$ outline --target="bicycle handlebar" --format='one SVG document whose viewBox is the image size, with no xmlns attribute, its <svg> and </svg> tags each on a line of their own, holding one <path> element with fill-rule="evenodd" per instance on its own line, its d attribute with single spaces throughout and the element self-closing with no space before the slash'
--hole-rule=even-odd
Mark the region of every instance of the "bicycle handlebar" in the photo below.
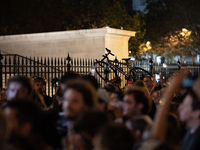
<svg viewBox="0 0 200 150">
<path fill-rule="evenodd" d="M 113 57 L 114 55 L 115 54 L 111 53 L 111 50 L 110 50 L 106 48 L 105 48 L 109 55 L 110 53 Z"/>
</svg>

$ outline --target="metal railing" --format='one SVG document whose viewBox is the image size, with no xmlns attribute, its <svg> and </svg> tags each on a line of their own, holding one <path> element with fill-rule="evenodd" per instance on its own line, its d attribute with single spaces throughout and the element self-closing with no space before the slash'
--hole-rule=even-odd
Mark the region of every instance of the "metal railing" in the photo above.
<svg viewBox="0 0 200 150">
<path fill-rule="evenodd" d="M 64 58 L 47 58 L 31 57 L 29 58 L 15 54 L 5 54 L 7 55 L 0 54 L 0 87 L 1 89 L 5 87 L 8 79 L 9 78 L 13 76 L 18 74 L 20 75 L 24 75 L 28 77 L 32 77 L 36 75 L 39 75 L 45 78 L 47 82 L 46 85 L 46 93 L 50 96 L 52 96 L 55 92 L 57 88 L 55 81 L 59 80 L 63 74 L 69 70 L 70 70 L 74 71 L 80 74 L 85 75 L 89 72 L 91 68 L 94 64 L 95 59 L 79 59 L 77 58 L 71 59 L 68 53 L 68 57 Z M 171 65 L 164 68 L 162 66 L 158 66 L 152 63 L 149 63 L 149 61 L 137 61 L 134 66 L 140 67 L 152 73 L 157 72 L 161 73 L 161 75 L 165 77 L 165 80 L 169 77 L 175 72 L 179 70 L 179 68 L 177 64 Z M 191 71 L 194 74 L 199 74 L 200 70 L 198 65 L 196 66 L 187 66 Z M 101 78 L 97 76 L 97 80 L 101 87 L 105 84 L 104 82 Z M 126 83 L 125 79 L 123 79 L 124 77 L 120 72 L 119 75 L 122 79 L 122 83 L 121 86 L 123 87 Z M 110 72 L 112 73 L 109 73 L 109 78 L 111 79 L 115 76 L 114 72 Z M 127 72 L 127 66 L 123 65 L 125 66 L 119 66 L 123 68 L 123 71 Z M 102 68 L 100 72 L 103 76 L 104 75 L 104 71 Z M 187 67 L 182 67 L 182 68 L 186 68 Z"/>
</svg>

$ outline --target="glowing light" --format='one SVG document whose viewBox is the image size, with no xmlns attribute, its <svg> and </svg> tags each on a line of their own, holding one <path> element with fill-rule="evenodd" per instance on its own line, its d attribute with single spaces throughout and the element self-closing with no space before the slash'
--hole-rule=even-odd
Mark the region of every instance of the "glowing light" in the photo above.
<svg viewBox="0 0 200 150">
<path fill-rule="evenodd" d="M 182 28 L 182 32 L 186 32 L 188 30 L 186 28 Z"/>
<path fill-rule="evenodd" d="M 146 41 L 148 42 L 145 44 L 149 45 L 150 43 L 150 41 Z"/>
<path fill-rule="evenodd" d="M 182 28 L 182 32 L 180 34 L 183 36 L 190 36 L 191 32 L 192 31 L 187 30 L 186 28 Z"/>
<path fill-rule="evenodd" d="M 157 63 L 160 64 L 161 62 L 161 56 L 159 56 L 155 59 L 157 59 Z"/>
<path fill-rule="evenodd" d="M 166 68 L 167 66 L 167 64 L 163 63 L 163 67 Z"/>
</svg>

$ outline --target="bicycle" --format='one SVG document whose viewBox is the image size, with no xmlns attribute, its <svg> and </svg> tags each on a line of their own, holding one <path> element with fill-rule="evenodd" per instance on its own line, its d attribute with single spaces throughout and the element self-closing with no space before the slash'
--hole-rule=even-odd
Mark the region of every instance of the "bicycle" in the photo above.
<svg viewBox="0 0 200 150">
<path fill-rule="evenodd" d="M 127 81 L 129 80 L 133 80 L 134 81 L 143 79 L 144 75 L 148 75 L 152 76 L 152 74 L 146 70 L 140 67 L 132 66 L 131 67 L 130 60 L 131 62 L 130 58 L 123 58 L 122 60 L 126 61 L 124 62 L 126 63 L 119 62 L 115 57 L 115 60 L 114 61 L 110 60 L 108 56 L 110 55 L 115 56 L 109 49 L 105 48 L 107 52 L 105 55 L 101 55 L 104 57 L 100 60 L 96 60 L 95 64 L 94 62 L 96 74 L 106 82 L 111 82 L 114 84 L 118 83 L 117 84 L 121 83 L 121 78 L 120 80 L 119 73 L 120 73 L 124 76 Z M 115 74 L 115 77 L 113 79 L 109 80 L 109 74 L 110 74 L 113 73 Z M 127 72 L 123 71 L 123 67 L 120 66 L 125 66 L 125 69 L 126 67 L 128 71 Z M 99 73 L 103 71 L 105 75 L 105 77 Z"/>
</svg>

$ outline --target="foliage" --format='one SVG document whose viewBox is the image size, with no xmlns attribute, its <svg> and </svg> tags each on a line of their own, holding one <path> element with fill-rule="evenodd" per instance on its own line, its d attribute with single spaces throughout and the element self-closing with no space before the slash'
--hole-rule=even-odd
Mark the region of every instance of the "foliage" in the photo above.
<svg viewBox="0 0 200 150">
<path fill-rule="evenodd" d="M 195 53 L 194 54 L 194 49 L 199 47 L 200 35 L 199 37 L 200 29 L 200 6 L 198 0 L 146 0 L 147 4 L 146 11 L 147 11 L 146 20 L 146 33 L 145 38 L 151 41 L 153 50 L 159 54 L 166 53 L 171 54 L 169 53 L 175 54 L 179 54 L 186 55 L 194 57 Z M 184 39 L 180 39 L 180 32 L 181 34 L 183 28 L 185 28 L 189 31 L 191 31 L 190 40 Z M 175 37 L 180 41 L 175 44 L 171 41 L 173 36 Z"/>
<path fill-rule="evenodd" d="M 132 51 L 134 56 L 139 54 L 140 52 L 139 46 L 143 38 L 145 32 L 141 30 L 144 25 L 144 14 L 140 13 L 136 13 L 128 14 L 125 5 L 126 0 L 62 0 L 35 0 L 31 1 L 23 0 L 0 0 L 0 7 L 1 5 L 0 14 L 0 35 L 21 34 L 28 33 L 49 32 L 54 31 L 77 30 L 82 29 L 101 28 L 107 26 L 114 28 L 135 31 L 140 31 L 140 33 L 137 33 L 136 37 L 131 38 L 129 43 L 130 45 L 130 51 Z"/>
</svg>

